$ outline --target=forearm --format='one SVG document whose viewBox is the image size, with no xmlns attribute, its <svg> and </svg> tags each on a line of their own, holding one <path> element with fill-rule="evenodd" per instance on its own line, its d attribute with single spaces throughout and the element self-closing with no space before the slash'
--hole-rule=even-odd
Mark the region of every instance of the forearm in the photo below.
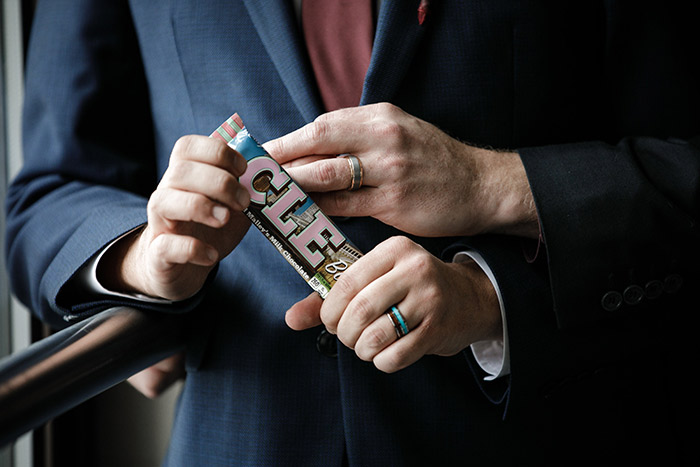
<svg viewBox="0 0 700 467">
<path fill-rule="evenodd" d="M 43 320 L 59 326 L 63 324 L 58 318 L 68 319 L 74 314 L 91 313 L 90 302 L 95 301 L 95 296 L 77 288 L 71 287 L 71 282 L 79 270 L 106 245 L 145 220 L 145 200 L 110 188 L 98 188 L 76 183 L 69 184 L 44 195 L 40 202 L 29 206 L 22 206 L 21 200 L 40 190 L 42 185 L 37 179 L 16 192 L 13 187 L 10 203 L 14 206 L 8 218 L 8 233 L 7 242 L 8 266 L 13 282 L 13 289 L 19 299 Z M 111 212 L 114 216 L 110 222 L 105 222 L 104 212 Z"/>
</svg>

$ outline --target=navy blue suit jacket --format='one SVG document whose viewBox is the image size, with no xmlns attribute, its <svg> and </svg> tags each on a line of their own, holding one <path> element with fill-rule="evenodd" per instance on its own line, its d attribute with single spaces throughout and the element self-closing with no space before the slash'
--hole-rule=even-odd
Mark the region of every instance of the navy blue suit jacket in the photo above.
<svg viewBox="0 0 700 467">
<path fill-rule="evenodd" d="M 534 194 L 546 246 L 534 263 L 525 261 L 520 239 L 495 235 L 453 239 L 417 239 L 435 254 L 447 258 L 465 247 L 478 250 L 492 267 L 502 291 L 510 337 L 511 376 L 488 383 L 470 365 L 469 351 L 449 358 L 428 356 L 397 374 L 385 375 L 341 346 L 335 359 L 318 353 L 315 343 L 320 328 L 296 333 L 285 326 L 282 312 L 309 293 L 308 286 L 255 229 L 221 264 L 204 294 L 162 311 L 191 311 L 197 323 L 188 355 L 188 378 L 178 407 L 168 465 L 342 465 L 388 465 L 521 464 L 690 459 L 692 434 L 683 423 L 696 403 L 686 376 L 696 369 L 691 330 L 697 321 L 698 233 L 700 151 L 693 139 L 700 127 L 700 77 L 690 11 L 649 2 L 434 1 L 424 25 L 417 24 L 417 1 L 383 0 L 361 103 L 388 101 L 472 144 L 520 150 Z M 71 281 L 77 270 L 108 242 L 146 220 L 146 201 L 167 166 L 172 145 L 182 134 L 208 134 L 235 111 L 260 142 L 283 135 L 316 118 L 322 108 L 291 4 L 282 0 L 148 0 L 52 0 L 39 2 L 28 55 L 24 127 L 26 163 L 9 192 L 7 256 L 15 292 L 40 318 L 57 325 L 125 301 L 106 296 L 89 296 Z M 398 231 L 372 219 L 351 219 L 339 227 L 364 252 Z"/>
</svg>

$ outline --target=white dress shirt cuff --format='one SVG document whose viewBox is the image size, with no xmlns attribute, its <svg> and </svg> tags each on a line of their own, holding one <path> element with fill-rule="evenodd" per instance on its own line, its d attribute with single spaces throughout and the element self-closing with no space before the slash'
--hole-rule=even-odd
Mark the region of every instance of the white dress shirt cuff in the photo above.
<svg viewBox="0 0 700 467">
<path fill-rule="evenodd" d="M 456 253 L 452 261 L 457 263 L 467 261 L 471 258 L 485 272 L 495 289 L 499 303 L 503 326 L 503 340 L 492 340 L 475 342 L 470 346 L 476 361 L 484 371 L 489 374 L 483 379 L 490 381 L 502 376 L 508 375 L 510 371 L 508 340 L 506 317 L 501 292 L 492 271 L 482 256 L 478 253 L 474 251 L 464 251 Z"/>
<path fill-rule="evenodd" d="M 104 295 L 112 297 L 125 298 L 148 303 L 167 304 L 173 303 L 172 301 L 164 299 L 156 298 L 137 293 L 125 293 L 109 290 L 100 283 L 97 276 L 97 269 L 100 261 L 106 252 L 122 238 L 140 228 L 140 226 L 124 234 L 107 245 L 90 260 L 83 265 L 74 278 L 78 286 L 82 286 L 85 290 L 94 294 Z"/>
</svg>

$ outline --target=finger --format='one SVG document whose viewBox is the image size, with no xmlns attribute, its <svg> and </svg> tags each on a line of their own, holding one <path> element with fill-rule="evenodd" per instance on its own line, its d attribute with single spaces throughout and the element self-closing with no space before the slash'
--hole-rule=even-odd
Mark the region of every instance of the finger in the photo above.
<svg viewBox="0 0 700 467">
<path fill-rule="evenodd" d="M 307 164 L 286 169 L 289 174 L 300 187 L 308 192 L 322 192 L 348 189 L 352 183 L 353 175 L 353 170 L 347 158 L 343 157 L 337 157 L 333 158 L 327 158 Z"/>
<path fill-rule="evenodd" d="M 386 373 L 392 373 L 407 367 L 416 362 L 425 355 L 426 351 L 421 339 L 421 330 L 418 328 L 381 350 L 372 360 L 375 366 L 380 370 Z"/>
<path fill-rule="evenodd" d="M 127 381 L 132 387 L 142 394 L 150 399 L 154 399 L 160 395 L 162 391 L 163 381 L 162 382 L 163 376 L 159 370 L 149 367 L 128 378 Z"/>
<path fill-rule="evenodd" d="M 351 300 L 365 287 L 377 277 L 389 270 L 391 266 L 387 265 L 384 271 L 374 269 L 376 276 L 369 274 L 362 274 L 358 273 L 356 277 L 350 277 L 349 272 L 352 267 L 345 271 L 339 280 L 335 284 L 326 298 L 321 309 L 321 320 L 331 334 L 336 334 L 338 331 L 338 324 L 343 314 Z M 359 261 L 352 265 L 354 266 L 358 265 Z M 358 269 L 363 266 L 357 266 Z"/>
<path fill-rule="evenodd" d="M 387 305 L 384 313 L 362 331 L 355 344 L 355 351 L 360 359 L 371 362 L 381 351 L 403 339 L 413 332 L 414 336 L 422 331 L 421 327 L 428 304 L 423 295 L 414 287 L 403 300 L 395 300 L 394 302 L 408 329 L 408 333 L 400 337 L 392 319 L 388 315 L 393 305 Z M 423 356 L 431 343 L 427 341 L 427 337 L 424 333 L 417 346 L 412 350 Z"/>
<path fill-rule="evenodd" d="M 393 269 L 370 283 L 357 294 L 348 304 L 337 325 L 337 334 L 340 341 L 350 348 L 355 348 L 359 337 L 368 326 L 380 318 L 392 305 L 401 301 L 407 295 L 410 283 L 406 281 L 406 272 L 398 269 Z"/>
<path fill-rule="evenodd" d="M 347 118 L 344 112 L 328 114 L 325 119 L 319 119 L 282 137 L 265 143 L 264 148 L 278 163 L 284 164 L 295 159 L 309 155 L 352 153 L 364 152 L 370 148 L 365 127 L 361 120 Z"/>
<path fill-rule="evenodd" d="M 396 305 L 408 328 L 408 332 L 401 337 L 397 337 L 387 345 L 380 348 L 382 343 L 365 340 L 363 335 L 358 341 L 356 352 L 360 351 L 365 359 L 371 358 L 377 368 L 384 372 L 391 373 L 404 368 L 414 363 L 427 354 L 430 348 L 434 346 L 436 339 L 444 339 L 444 335 L 431 326 L 425 325 L 428 321 L 427 316 L 436 311 L 435 297 L 434 290 L 428 285 L 422 283 L 412 287 L 405 299 Z M 392 320 L 389 324 L 394 327 Z"/>
<path fill-rule="evenodd" d="M 213 266 L 219 258 L 219 254 L 216 249 L 199 239 L 194 237 L 168 233 L 164 233 L 157 236 L 149 245 L 150 255 L 153 264 L 157 270 L 166 271 L 170 269 L 173 265 L 190 264 L 201 266 Z"/>
<path fill-rule="evenodd" d="M 355 352 L 360 359 L 366 361 L 372 361 L 377 354 L 385 348 L 395 342 L 398 338 L 394 327 L 389 317 L 385 313 L 380 316 L 363 330 L 354 347 Z"/>
<path fill-rule="evenodd" d="M 293 167 L 297 167 L 301 166 L 318 161 L 319 160 L 332 159 L 338 156 L 334 155 L 309 155 L 307 156 L 301 157 L 297 159 L 292 160 L 284 164 L 283 167 L 286 170 Z"/>
<path fill-rule="evenodd" d="M 385 133 L 381 131 L 373 131 L 379 122 L 396 122 L 406 117 L 405 112 L 396 106 L 386 103 L 378 103 L 356 107 L 344 108 L 323 114 L 310 123 L 299 129 L 282 137 L 265 143 L 264 148 L 281 164 L 311 154 L 328 154 L 361 153 L 377 145 L 377 137 L 382 137 Z M 392 124 L 389 128 L 396 128 L 396 124 Z"/>
<path fill-rule="evenodd" d="M 226 224 L 231 216 L 228 208 L 201 194 L 167 188 L 155 191 L 149 202 L 149 219 L 151 224 L 156 217 L 166 219 L 170 221 L 195 222 L 217 228 Z"/>
<path fill-rule="evenodd" d="M 309 296 L 293 305 L 285 314 L 285 321 L 290 328 L 298 331 L 321 325 L 320 312 L 323 300 L 315 291 Z"/>
<path fill-rule="evenodd" d="M 162 186 L 202 194 L 234 209 L 242 210 L 249 206 L 250 196 L 247 191 L 230 172 L 217 167 L 196 161 L 184 160 L 171 162 L 163 178 Z"/>
<path fill-rule="evenodd" d="M 136 389 L 147 397 L 153 399 L 161 394 L 176 381 L 185 376 L 184 357 L 183 353 L 178 353 L 128 378 L 127 381 Z"/>
<path fill-rule="evenodd" d="M 363 289 L 375 280 L 387 273 L 395 266 L 397 261 L 413 249 L 425 250 L 406 237 L 398 236 L 383 241 L 365 255 L 360 258 L 345 271 L 340 277 L 325 300 L 321 312 L 321 317 L 324 325 L 335 324 L 351 300 Z M 335 327 L 327 329 L 335 332 Z M 333 322 L 334 315 L 337 319 Z"/>
<path fill-rule="evenodd" d="M 175 354 L 168 357 L 153 365 L 153 367 L 163 372 L 176 373 L 180 375 L 184 375 L 184 360 L 185 356 L 184 352 L 179 352 Z"/>
<path fill-rule="evenodd" d="M 247 163 L 244 157 L 239 153 L 221 141 L 201 135 L 187 135 L 178 139 L 173 148 L 171 155 L 171 160 L 187 160 L 199 162 L 218 167 L 225 170 L 237 178 L 244 173 L 247 167 Z"/>
<path fill-rule="evenodd" d="M 353 191 L 345 191 L 319 192 L 313 193 L 313 200 L 326 215 L 332 216 L 355 217 L 376 217 L 383 213 L 387 207 L 387 197 L 385 191 L 381 189 L 372 187 L 364 187 L 359 190 Z"/>
</svg>

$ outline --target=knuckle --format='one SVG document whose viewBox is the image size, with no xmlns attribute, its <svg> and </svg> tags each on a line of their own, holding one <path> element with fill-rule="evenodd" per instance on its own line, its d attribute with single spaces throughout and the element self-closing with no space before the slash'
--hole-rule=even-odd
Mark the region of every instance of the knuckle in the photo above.
<svg viewBox="0 0 700 467">
<path fill-rule="evenodd" d="M 189 165 L 188 161 L 180 159 L 175 159 L 171 161 L 167 170 L 166 177 L 163 178 L 169 182 L 176 180 L 180 180 L 185 179 L 189 172 Z"/>
<path fill-rule="evenodd" d="M 382 142 L 383 147 L 388 149 L 390 154 L 391 152 L 410 150 L 409 145 L 409 140 L 410 136 L 404 126 L 396 121 L 383 119 L 373 123 L 368 130 L 372 138 Z M 396 157 L 384 157 L 384 162 L 396 160 Z"/>
<path fill-rule="evenodd" d="M 226 164 L 228 160 L 232 158 L 229 147 L 222 142 L 215 140 L 211 140 L 215 145 L 213 150 L 211 153 L 212 163 L 217 166 L 222 167 Z"/>
<path fill-rule="evenodd" d="M 364 331 L 367 333 L 366 338 L 366 344 L 369 350 L 373 350 L 380 349 L 384 347 L 386 343 L 390 341 L 392 337 L 389 333 L 384 327 L 380 326 L 374 326 Z"/>
<path fill-rule="evenodd" d="M 415 244 L 407 237 L 403 236 L 394 236 L 387 239 L 387 244 L 390 248 L 396 252 L 400 252 L 405 254 L 406 250 L 411 250 Z"/>
<path fill-rule="evenodd" d="M 228 174 L 224 172 L 216 175 L 212 181 L 212 186 L 216 193 L 234 193 L 236 188 L 236 182 L 233 177 Z"/>
<path fill-rule="evenodd" d="M 189 193 L 184 197 L 183 202 L 183 206 L 184 210 L 188 213 L 190 218 L 192 217 L 192 214 L 198 212 L 198 210 L 202 208 L 202 201 L 201 197 L 193 193 Z"/>
<path fill-rule="evenodd" d="M 405 133 L 403 126 L 399 123 L 392 120 L 384 121 L 378 123 L 373 126 L 373 131 L 379 136 L 385 139 L 392 141 L 400 141 L 403 137 Z"/>
<path fill-rule="evenodd" d="M 373 358 L 375 354 L 367 349 L 363 347 L 358 347 L 354 350 L 357 356 L 360 360 L 367 361 L 372 361 Z"/>
<path fill-rule="evenodd" d="M 168 236 L 164 235 L 159 235 L 155 237 L 151 243 L 151 248 L 156 257 L 163 258 L 170 248 L 169 246 L 171 242 L 170 241 Z"/>
<path fill-rule="evenodd" d="M 337 334 L 337 328 L 338 316 L 334 313 L 326 306 L 325 301 L 321 308 L 320 313 L 320 318 L 326 329 L 329 333 L 333 334 Z"/>
<path fill-rule="evenodd" d="M 407 366 L 407 351 L 401 348 L 392 349 L 387 355 L 383 355 L 381 360 L 375 359 L 375 366 L 382 371 L 388 373 L 393 373 Z"/>
<path fill-rule="evenodd" d="M 323 160 L 318 163 L 315 168 L 314 173 L 315 178 L 323 184 L 326 185 L 331 183 L 338 178 L 338 172 L 335 165 L 331 161 L 327 160 Z"/>
<path fill-rule="evenodd" d="M 350 296 L 354 295 L 355 290 L 356 286 L 355 282 L 350 274 L 346 270 L 340 277 L 336 282 L 333 287 L 333 291 L 337 294 L 339 293 L 343 296 Z"/>
<path fill-rule="evenodd" d="M 328 332 L 329 333 L 336 336 L 337 338 L 338 333 L 337 324 L 334 320 L 334 322 L 328 322 L 322 318 L 322 321 L 325 328 Z"/>
<path fill-rule="evenodd" d="M 442 297 L 442 293 L 439 286 L 436 283 L 430 282 L 425 284 L 423 294 L 425 303 L 436 305 L 441 301 Z M 431 320 L 434 316 L 433 314 L 429 314 L 427 319 Z"/>
<path fill-rule="evenodd" d="M 382 168 L 386 173 L 390 174 L 390 178 L 394 180 L 402 180 L 407 177 L 410 173 L 411 166 L 409 161 L 405 158 L 394 155 L 387 155 L 381 159 Z"/>
<path fill-rule="evenodd" d="M 325 122 L 332 118 L 332 112 L 327 112 L 317 116 L 314 120 L 314 122 Z"/>
<path fill-rule="evenodd" d="M 411 270 L 415 272 L 416 275 L 426 277 L 434 277 L 434 265 L 431 257 L 427 254 L 420 252 L 418 254 L 414 254 L 409 260 L 409 266 Z"/>
<path fill-rule="evenodd" d="M 194 238 L 188 237 L 183 240 L 182 248 L 182 252 L 184 256 L 187 260 L 191 260 L 195 258 L 197 254 L 198 250 L 198 242 Z"/>
<path fill-rule="evenodd" d="M 376 312 L 375 308 L 367 298 L 361 295 L 357 295 L 350 303 L 348 311 L 353 317 L 354 321 L 365 324 L 371 322 L 375 317 Z"/>
<path fill-rule="evenodd" d="M 392 171 L 397 175 L 402 177 L 410 174 L 412 168 L 412 164 L 407 158 L 403 157 L 394 156 L 387 159 L 387 169 Z"/>
<path fill-rule="evenodd" d="M 171 158 L 176 159 L 181 158 L 192 151 L 196 141 L 195 135 L 184 135 L 179 138 L 175 143 L 172 150 L 171 154 Z"/>
<path fill-rule="evenodd" d="M 327 136 L 329 131 L 329 127 L 328 123 L 324 120 L 318 120 L 308 124 L 305 128 L 304 133 L 304 137 L 310 140 L 315 143 L 325 140 Z"/>
<path fill-rule="evenodd" d="M 358 346 L 354 349 L 357 356 L 360 360 L 367 361 L 372 361 L 372 360 L 376 354 L 371 348 L 367 347 L 366 348 L 364 343 L 362 346 Z"/>
<path fill-rule="evenodd" d="M 153 216 L 158 214 L 159 210 L 162 200 L 162 190 L 157 189 L 153 192 L 148 200 L 147 205 L 147 214 L 149 218 Z"/>
<path fill-rule="evenodd" d="M 381 102 L 376 104 L 377 109 L 380 114 L 387 115 L 396 115 L 400 109 L 395 105 L 389 102 Z"/>
</svg>

